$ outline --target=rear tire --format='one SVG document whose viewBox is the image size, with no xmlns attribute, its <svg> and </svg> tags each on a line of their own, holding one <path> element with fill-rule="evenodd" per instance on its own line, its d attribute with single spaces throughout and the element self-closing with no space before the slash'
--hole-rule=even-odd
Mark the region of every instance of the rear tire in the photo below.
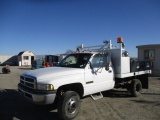
<svg viewBox="0 0 160 120">
<path fill-rule="evenodd" d="M 64 93 L 60 98 L 58 104 L 58 113 L 61 119 L 62 118 L 64 120 L 68 120 L 72 119 L 76 117 L 80 109 L 80 98 L 79 96 L 76 92 L 72 91 L 68 91 Z"/>
<path fill-rule="evenodd" d="M 131 96 L 136 97 L 140 96 L 142 91 L 142 85 L 140 80 L 136 79 L 134 79 L 134 81 L 133 79 L 131 83 L 130 90 Z"/>
</svg>

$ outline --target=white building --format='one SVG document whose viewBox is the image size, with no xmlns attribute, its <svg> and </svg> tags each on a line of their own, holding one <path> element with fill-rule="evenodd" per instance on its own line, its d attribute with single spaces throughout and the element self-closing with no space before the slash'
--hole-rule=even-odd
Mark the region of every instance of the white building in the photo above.
<svg viewBox="0 0 160 120">
<path fill-rule="evenodd" d="M 23 51 L 19 53 L 18 56 L 18 62 L 19 66 L 26 66 L 31 65 L 31 61 L 35 60 L 35 54 L 31 51 Z"/>
<path fill-rule="evenodd" d="M 146 45 L 136 46 L 138 49 L 138 58 L 141 60 L 149 60 L 153 62 L 153 66 L 152 73 L 153 76 L 160 76 L 160 44 L 155 44 L 153 45 Z"/>
</svg>

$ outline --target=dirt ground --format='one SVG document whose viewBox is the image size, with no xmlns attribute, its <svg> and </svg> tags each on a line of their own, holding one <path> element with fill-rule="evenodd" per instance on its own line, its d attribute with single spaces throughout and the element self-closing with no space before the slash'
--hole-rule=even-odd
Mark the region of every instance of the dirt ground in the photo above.
<svg viewBox="0 0 160 120">
<path fill-rule="evenodd" d="M 156 77 L 150 77 L 149 79 L 150 87 L 149 89 L 145 89 L 140 97 L 131 97 L 127 91 L 125 90 L 113 90 L 105 92 L 103 92 L 103 98 L 95 101 L 89 96 L 86 97 L 82 99 L 81 105 L 81 109 L 78 115 L 75 119 L 76 120 L 160 120 L 160 78 Z M 56 110 L 54 105 L 46 106 L 36 106 L 30 103 L 29 103 L 22 98 L 17 91 L 17 85 L 19 81 L 19 75 L 24 72 L 31 69 L 29 68 L 31 67 L 25 67 L 11 66 L 11 73 L 9 74 L 2 74 L 1 70 L 0 72 L 0 120 L 59 120 L 59 118 Z M 2 66 L 0 66 L 0 71 L 2 68 Z"/>
</svg>

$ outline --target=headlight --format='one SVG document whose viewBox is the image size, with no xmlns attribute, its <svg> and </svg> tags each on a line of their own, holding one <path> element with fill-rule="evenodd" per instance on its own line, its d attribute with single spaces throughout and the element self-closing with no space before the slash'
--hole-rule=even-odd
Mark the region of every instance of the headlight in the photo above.
<svg viewBox="0 0 160 120">
<path fill-rule="evenodd" d="M 54 86 L 50 84 L 37 84 L 37 89 L 40 90 L 54 90 Z"/>
</svg>

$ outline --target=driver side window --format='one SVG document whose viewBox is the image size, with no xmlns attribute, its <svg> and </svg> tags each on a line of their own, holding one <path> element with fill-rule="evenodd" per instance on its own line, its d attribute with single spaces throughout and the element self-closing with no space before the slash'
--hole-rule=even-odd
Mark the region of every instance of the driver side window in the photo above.
<svg viewBox="0 0 160 120">
<path fill-rule="evenodd" d="M 97 54 L 93 57 L 92 62 L 92 67 L 95 68 L 103 67 L 103 55 L 101 54 Z"/>
</svg>

